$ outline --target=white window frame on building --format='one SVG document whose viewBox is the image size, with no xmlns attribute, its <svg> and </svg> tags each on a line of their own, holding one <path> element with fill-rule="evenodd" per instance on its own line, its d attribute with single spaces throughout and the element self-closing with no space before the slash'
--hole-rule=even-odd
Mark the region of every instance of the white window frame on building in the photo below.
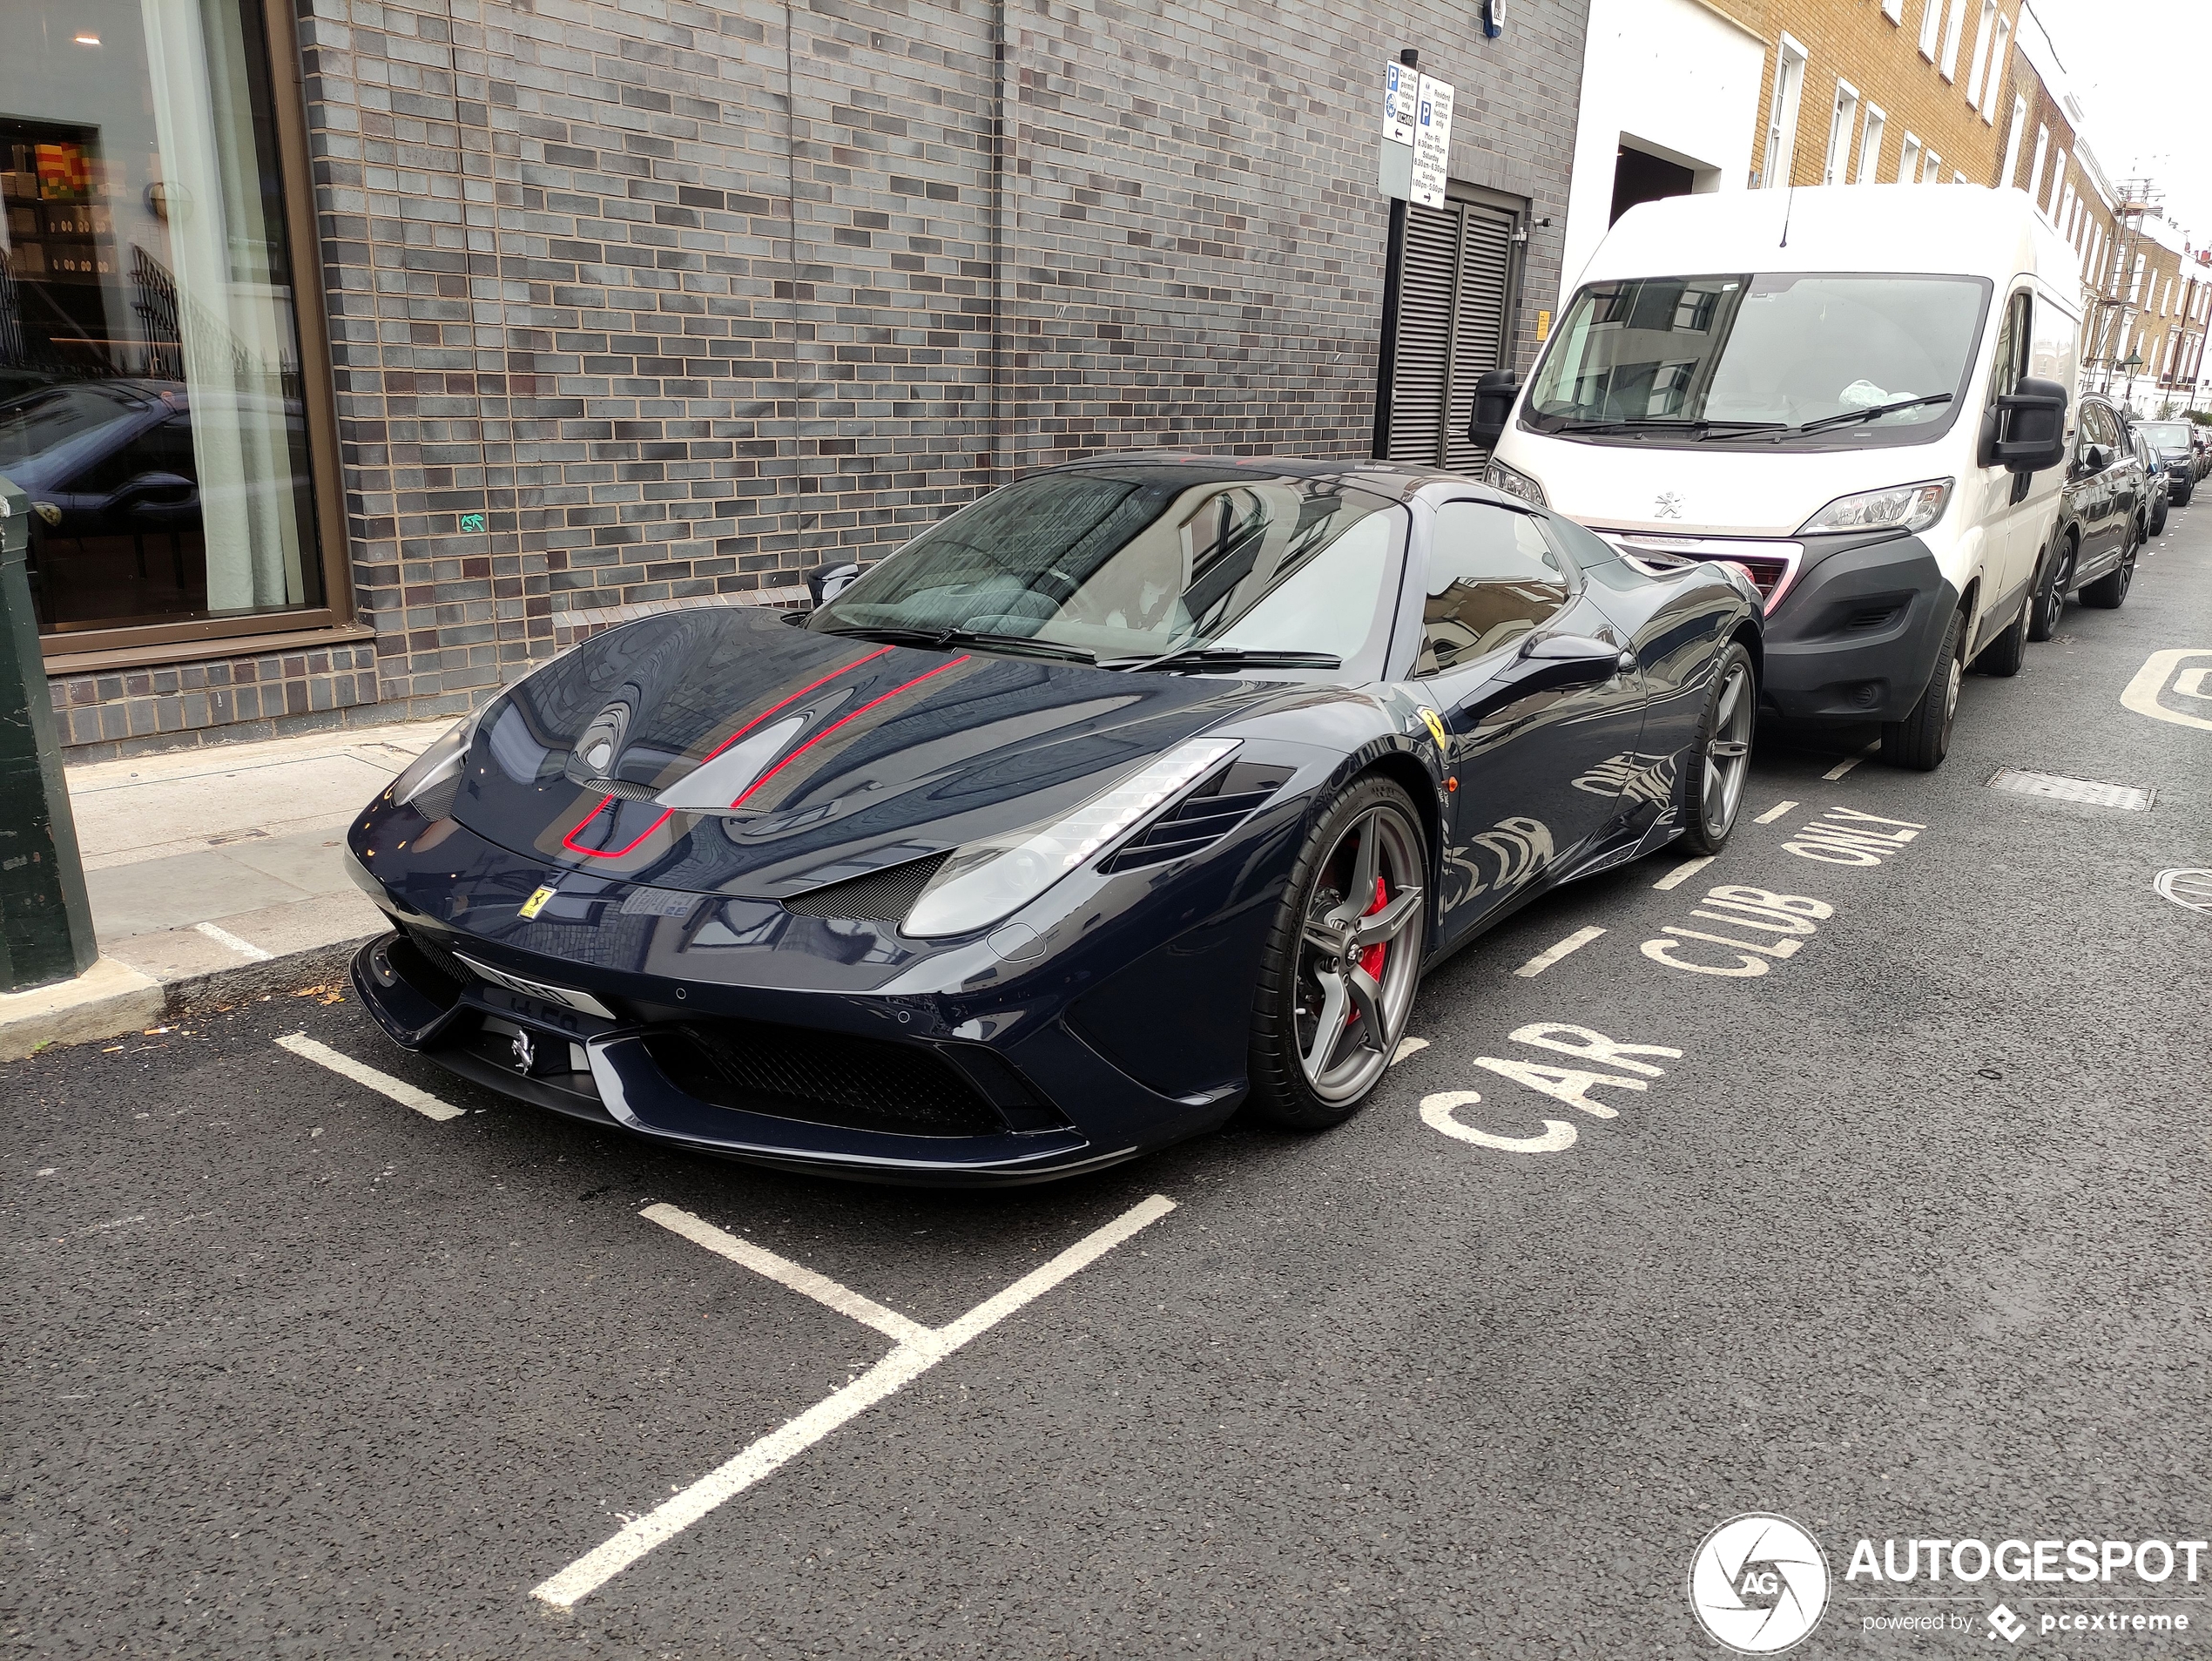
<svg viewBox="0 0 2212 1661">
<path fill-rule="evenodd" d="M 2012 187 L 2016 179 L 2017 166 L 2024 138 L 2025 124 L 2029 109 L 2025 96 L 2017 95 L 2007 140 L 2002 172 L 1998 182 L 2000 189 Z"/>
<path fill-rule="evenodd" d="M 1882 16 L 1892 24 L 1902 24 L 1904 0 L 1882 0 Z"/>
<path fill-rule="evenodd" d="M 1779 36 L 1770 105 L 1765 147 L 1760 181 L 1764 188 L 1787 186 L 1794 159 L 1794 146 L 1803 86 L 1809 57 L 1808 49 L 1786 32 Z"/>
<path fill-rule="evenodd" d="M 1839 77 L 1837 82 L 1822 184 L 1830 186 L 1848 183 L 1850 156 L 1856 127 L 1860 96 L 1856 87 Z"/>
<path fill-rule="evenodd" d="M 2047 125 L 2040 125 L 2031 176 L 2027 187 L 2032 201 L 2040 202 L 2045 165 L 2049 154 L 2049 131 Z"/>
<path fill-rule="evenodd" d="M 1919 182 L 1927 184 L 1940 182 L 1941 177 L 1942 157 L 1932 149 L 1924 149 L 1921 173 Z"/>
<path fill-rule="evenodd" d="M 1946 81 L 1955 82 L 1962 40 L 1966 0 L 1947 0 L 1940 59 L 1939 63 L 1939 71 Z"/>
<path fill-rule="evenodd" d="M 1943 0 L 1925 0 L 1919 38 L 1919 51 L 1931 64 L 1936 61 L 1941 20 Z"/>
<path fill-rule="evenodd" d="M 1879 106 L 1868 100 L 1865 105 L 1860 144 L 1858 165 L 1854 183 L 1870 185 L 1877 182 L 1877 172 L 1886 123 L 1886 114 Z"/>
<path fill-rule="evenodd" d="M 1966 95 L 1968 104 L 1978 107 L 1981 102 L 1986 78 L 1992 67 L 1991 48 L 1994 39 L 1994 23 L 1998 13 L 1997 0 L 1983 0 L 1975 39 L 1976 43 Z"/>
<path fill-rule="evenodd" d="M 1993 125 L 2004 79 L 2004 72 L 2013 26 L 2011 19 L 2000 12 L 1995 20 L 1986 79 L 1979 111 L 1986 125 Z"/>
<path fill-rule="evenodd" d="M 2065 182 L 2067 152 L 2061 147 L 2057 152 L 2048 193 L 2047 205 L 2040 205 L 2046 218 L 2056 225 L 2062 189 Z"/>
<path fill-rule="evenodd" d="M 1919 178 L 1922 161 L 1922 141 L 1908 128 L 1903 135 L 1897 181 L 1901 184 L 1916 183 Z"/>
</svg>

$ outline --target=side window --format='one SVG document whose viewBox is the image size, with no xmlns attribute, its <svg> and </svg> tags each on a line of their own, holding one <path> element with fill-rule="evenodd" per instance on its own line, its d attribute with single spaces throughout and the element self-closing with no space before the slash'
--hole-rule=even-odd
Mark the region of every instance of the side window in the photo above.
<svg viewBox="0 0 2212 1661">
<path fill-rule="evenodd" d="M 2012 294 L 2000 323 L 1989 394 L 1991 404 L 1999 397 L 2011 393 L 2027 372 L 2027 361 L 2033 334 L 2032 295 L 2025 290 Z"/>
<path fill-rule="evenodd" d="M 1440 508 L 1427 571 L 1422 645 L 1413 671 L 1417 676 L 1431 676 L 1480 658 L 1540 626 L 1566 604 L 1571 593 L 1567 572 L 1534 517 L 1482 503 L 1455 502 Z"/>
<path fill-rule="evenodd" d="M 1615 561 L 1618 557 L 1616 550 L 1594 533 L 1574 521 L 1554 515 L 1543 522 L 1545 529 L 1553 541 L 1580 570 L 1588 571 Z"/>
</svg>

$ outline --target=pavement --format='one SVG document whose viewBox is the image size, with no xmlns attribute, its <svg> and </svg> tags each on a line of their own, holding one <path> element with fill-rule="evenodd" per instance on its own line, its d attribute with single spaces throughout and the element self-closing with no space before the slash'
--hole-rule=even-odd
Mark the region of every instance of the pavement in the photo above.
<svg viewBox="0 0 2212 1661">
<path fill-rule="evenodd" d="M 2212 1371 L 2205 1288 L 2212 918 L 2159 892 L 2160 873 L 2212 864 L 2212 529 L 2181 511 L 2118 613 L 2073 609 L 2016 679 L 1969 679 L 1950 760 L 1934 775 L 1885 769 L 1852 733 L 1819 752 L 1762 739 L 1743 827 L 1710 866 L 1662 854 L 1541 900 L 1428 977 L 1407 1054 L 1353 1121 L 1314 1138 L 1238 1124 L 1129 1166 L 1038 1190 L 954 1195 L 810 1181 L 683 1155 L 487 1095 L 394 1048 L 343 994 L 267 991 L 162 1032 L 0 1065 L 14 1136 L 5 1179 L 3 1634 L 41 1656 L 1721 1657 L 1684 1590 L 1702 1540 L 1739 1513 L 1792 1518 L 1825 1557 L 1824 1606 L 1799 1656 L 2154 1656 L 2195 1650 L 2212 1616 L 2212 1550 L 2186 1575 L 2173 1545 L 2212 1537 Z M 1863 1565 L 1915 1556 L 1914 1540 L 2073 1543 L 2168 1545 L 2164 1579 L 2010 1579 L 1946 1551 L 1942 1580 L 1892 1583 Z M 2155 792 L 2144 812 L 1991 789 L 2006 766 Z M 1815 1593 L 1797 1558 L 1759 1569 L 1793 1597 Z"/>
<path fill-rule="evenodd" d="M 101 960 L 78 981 L 0 997 L 0 1058 L 17 1058 L 43 1044 L 88 1042 L 132 1031 L 188 1005 L 195 996 L 282 980 L 299 963 L 321 963 L 334 949 L 382 930 L 378 910 L 346 876 L 338 860 L 345 828 L 365 804 L 450 723 L 439 721 L 353 729 L 74 766 L 65 770 Z"/>
</svg>

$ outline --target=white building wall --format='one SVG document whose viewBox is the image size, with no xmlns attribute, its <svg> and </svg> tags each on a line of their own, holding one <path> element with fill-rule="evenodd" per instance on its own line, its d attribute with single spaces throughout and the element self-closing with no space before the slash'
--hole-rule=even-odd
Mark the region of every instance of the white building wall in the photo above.
<svg viewBox="0 0 2212 1661">
<path fill-rule="evenodd" d="M 1760 116 L 1758 97 L 1767 47 L 1755 36 L 1696 0 L 1590 0 L 1582 91 L 1565 229 L 1561 300 L 1573 294 L 1582 268 L 1608 230 L 1617 149 L 1623 141 L 1694 171 L 1696 192 L 1746 187 Z"/>
</svg>

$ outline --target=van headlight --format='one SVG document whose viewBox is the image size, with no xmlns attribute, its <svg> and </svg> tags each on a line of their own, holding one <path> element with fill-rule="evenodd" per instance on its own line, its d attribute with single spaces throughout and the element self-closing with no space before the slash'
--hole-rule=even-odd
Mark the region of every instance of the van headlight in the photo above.
<svg viewBox="0 0 2212 1661">
<path fill-rule="evenodd" d="M 1797 535 L 1889 528 L 1917 532 L 1935 524 L 1943 515 L 1953 487 L 1953 479 L 1943 478 L 1855 494 L 1833 500 L 1802 524 Z"/>
<path fill-rule="evenodd" d="M 909 937 L 929 938 L 968 934 L 995 923 L 1030 902 L 1211 770 L 1238 748 L 1239 740 L 1200 739 L 1185 742 L 1132 773 L 1054 822 L 1035 830 L 965 845 L 939 868 L 900 927 Z"/>
<path fill-rule="evenodd" d="M 1493 458 L 1487 465 L 1482 478 L 1483 484 L 1541 508 L 1548 508 L 1548 498 L 1540 483 L 1533 477 Z"/>
</svg>

